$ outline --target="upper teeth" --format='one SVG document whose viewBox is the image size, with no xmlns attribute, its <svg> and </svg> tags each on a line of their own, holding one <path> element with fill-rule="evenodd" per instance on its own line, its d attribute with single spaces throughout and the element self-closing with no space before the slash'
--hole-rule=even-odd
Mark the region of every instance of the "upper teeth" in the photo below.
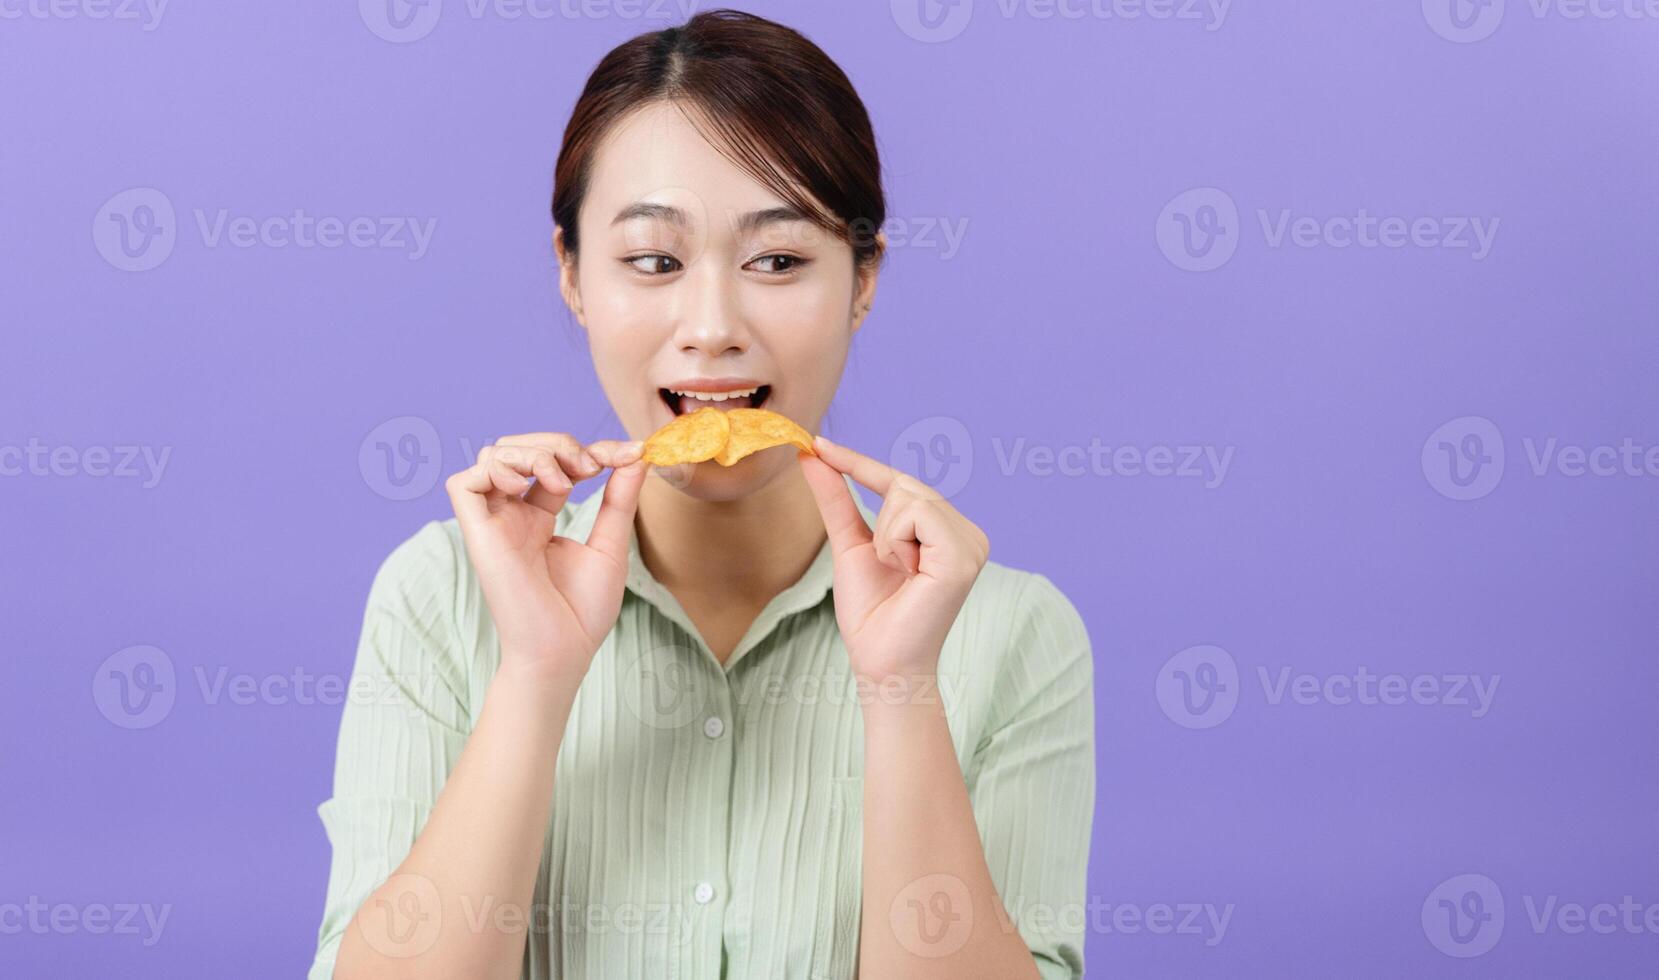
<svg viewBox="0 0 1659 980">
<path fill-rule="evenodd" d="M 722 392 L 699 392 L 671 390 L 672 394 L 701 401 L 720 402 L 733 398 L 738 398 L 752 395 L 757 392 L 759 388 L 749 388 Z"/>
</svg>

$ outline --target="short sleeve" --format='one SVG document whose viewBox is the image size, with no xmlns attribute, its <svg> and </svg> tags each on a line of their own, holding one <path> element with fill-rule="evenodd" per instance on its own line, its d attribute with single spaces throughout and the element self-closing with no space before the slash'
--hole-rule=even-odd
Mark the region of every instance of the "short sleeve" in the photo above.
<svg viewBox="0 0 1659 980">
<path fill-rule="evenodd" d="M 317 809 L 332 848 L 328 888 L 310 980 L 330 980 L 343 934 L 363 901 L 386 880 L 408 854 L 471 730 L 467 695 L 468 661 L 456 624 L 458 562 L 463 559 L 445 528 L 434 520 L 398 546 L 382 564 L 371 585 L 339 732 L 332 795 Z"/>
<path fill-rule="evenodd" d="M 1093 664 L 1086 626 L 1068 598 L 1043 575 L 1029 574 L 1016 605 L 993 707 L 968 769 L 968 785 L 989 868 L 1003 903 L 1035 958 L 1043 980 L 1078 980 L 1082 977 L 1088 854 L 1095 795 Z"/>
</svg>

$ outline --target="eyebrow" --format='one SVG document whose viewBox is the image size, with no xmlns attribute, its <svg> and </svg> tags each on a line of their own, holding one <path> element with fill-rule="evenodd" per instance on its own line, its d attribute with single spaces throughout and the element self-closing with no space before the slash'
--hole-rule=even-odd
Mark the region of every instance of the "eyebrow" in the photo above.
<svg viewBox="0 0 1659 980">
<path fill-rule="evenodd" d="M 751 233 L 766 225 L 791 222 L 811 222 L 810 218 L 793 206 L 780 206 L 748 212 L 736 218 L 732 223 L 733 232 L 740 235 Z M 636 202 L 620 210 L 612 222 L 612 226 L 637 218 L 662 220 L 683 229 L 690 225 L 690 217 L 684 210 L 671 205 L 648 202 Z"/>
</svg>

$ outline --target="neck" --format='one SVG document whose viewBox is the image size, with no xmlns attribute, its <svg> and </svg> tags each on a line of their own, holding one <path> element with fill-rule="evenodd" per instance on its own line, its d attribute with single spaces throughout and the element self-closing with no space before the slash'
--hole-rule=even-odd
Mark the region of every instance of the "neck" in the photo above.
<svg viewBox="0 0 1659 980">
<path fill-rule="evenodd" d="M 661 479 L 649 478 L 641 489 L 636 519 L 641 558 L 654 577 L 672 591 L 688 590 L 703 595 L 727 596 L 736 601 L 762 603 L 797 581 L 814 560 L 826 537 L 822 519 L 810 489 L 798 466 L 789 466 L 753 493 L 730 501 L 704 501 L 680 492 Z"/>
</svg>

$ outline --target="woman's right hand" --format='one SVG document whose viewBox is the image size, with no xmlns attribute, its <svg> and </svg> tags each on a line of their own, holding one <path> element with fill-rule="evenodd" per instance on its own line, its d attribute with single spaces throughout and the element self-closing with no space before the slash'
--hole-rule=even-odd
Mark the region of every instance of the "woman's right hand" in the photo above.
<svg viewBox="0 0 1659 980">
<path fill-rule="evenodd" d="M 446 487 L 501 641 L 502 669 L 543 672 L 577 685 L 619 613 L 628 563 L 629 542 L 640 489 L 648 471 L 638 442 L 600 441 L 587 446 L 565 433 L 536 433 L 503 438 L 481 450 L 474 465 L 449 477 Z M 593 477 L 612 467 L 597 518 L 586 543 L 554 534 L 555 519 L 577 482 Z"/>
</svg>

